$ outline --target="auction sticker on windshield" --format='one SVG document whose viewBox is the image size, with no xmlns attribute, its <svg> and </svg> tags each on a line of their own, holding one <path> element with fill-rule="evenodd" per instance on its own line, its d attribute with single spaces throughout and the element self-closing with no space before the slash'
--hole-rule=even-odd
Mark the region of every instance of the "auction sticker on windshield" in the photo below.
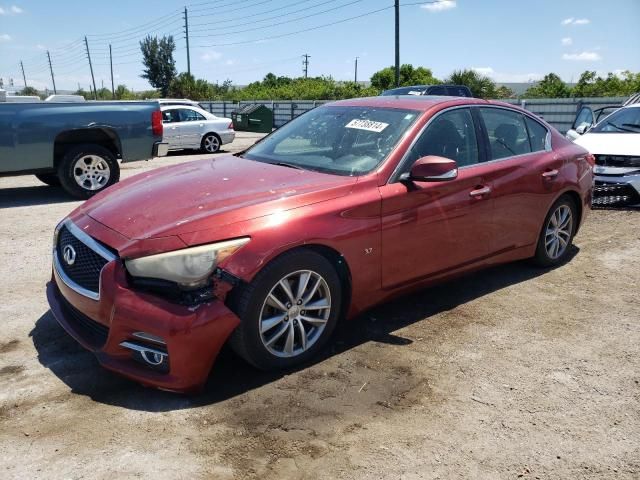
<svg viewBox="0 0 640 480">
<path fill-rule="evenodd" d="M 364 130 L 379 133 L 383 131 L 389 124 L 381 122 L 371 121 L 372 120 L 353 119 L 344 127 L 348 128 Z"/>
</svg>

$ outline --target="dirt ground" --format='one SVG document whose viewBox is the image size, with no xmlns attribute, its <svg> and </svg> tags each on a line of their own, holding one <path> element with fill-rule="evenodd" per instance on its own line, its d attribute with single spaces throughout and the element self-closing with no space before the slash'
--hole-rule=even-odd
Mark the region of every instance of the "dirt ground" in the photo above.
<svg viewBox="0 0 640 480">
<path fill-rule="evenodd" d="M 48 478 L 295 479 L 517 479 L 640 479 L 640 211 L 594 211 L 578 236 L 570 263 L 548 272 L 520 263 L 495 268 L 393 301 L 342 326 L 318 362 L 290 373 L 259 373 L 226 350 L 217 361 L 204 395 L 187 397 L 146 389 L 106 371 L 59 327 L 48 310 L 44 290 L 50 271 L 50 249 L 53 227 L 79 203 L 30 177 L 0 179 L 0 465 L 0 479 Z M 125 166 L 124 177 L 146 169 L 187 160 L 183 155 Z M 253 141 L 243 135 L 229 150 Z"/>
</svg>

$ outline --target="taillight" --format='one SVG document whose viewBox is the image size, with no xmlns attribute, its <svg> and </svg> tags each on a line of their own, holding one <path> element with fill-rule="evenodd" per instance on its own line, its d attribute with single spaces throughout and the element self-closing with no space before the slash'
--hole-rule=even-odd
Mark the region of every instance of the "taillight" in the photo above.
<svg viewBox="0 0 640 480">
<path fill-rule="evenodd" d="M 586 160 L 592 167 L 595 166 L 596 160 L 595 156 L 592 154 L 587 154 L 585 158 Z"/>
<path fill-rule="evenodd" d="M 152 129 L 153 135 L 162 137 L 163 131 L 162 114 L 160 110 L 156 110 L 152 112 L 151 119 Z"/>
<path fill-rule="evenodd" d="M 232 130 L 234 129 L 233 122 L 231 122 L 228 127 L 228 129 Z"/>
</svg>

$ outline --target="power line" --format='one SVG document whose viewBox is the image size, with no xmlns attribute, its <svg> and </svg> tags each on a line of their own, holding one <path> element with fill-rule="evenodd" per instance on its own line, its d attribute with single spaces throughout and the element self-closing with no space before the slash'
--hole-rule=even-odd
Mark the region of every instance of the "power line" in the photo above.
<svg viewBox="0 0 640 480">
<path fill-rule="evenodd" d="M 253 24 L 270 20 L 275 18 L 279 18 L 322 6 L 323 5 L 334 2 L 339 0 L 326 0 L 326 1 L 290 12 L 260 19 L 256 19 L 242 23 L 238 23 L 221 29 L 215 29 L 218 31 L 223 31 L 232 28 Z M 229 22 L 237 20 L 245 20 L 249 18 L 252 18 L 282 10 L 298 5 L 306 3 L 314 0 L 303 0 L 277 8 L 249 15 L 244 15 L 226 19 L 222 19 L 222 21 Z M 192 23 L 191 26 L 205 26 L 208 28 L 202 29 L 192 29 L 192 32 L 210 31 L 210 23 L 200 24 Z"/>
<path fill-rule="evenodd" d="M 203 38 L 214 37 L 229 35 L 267 29 L 297 21 L 306 19 L 350 6 L 363 1 L 364 0 L 353 0 L 351 2 L 328 9 L 310 14 L 274 23 L 267 26 L 253 28 L 224 33 L 218 33 L 206 35 L 193 35 L 193 37 Z M 275 19 L 280 17 L 271 17 Z"/>
<path fill-rule="evenodd" d="M 206 45 L 201 45 L 195 48 L 207 48 L 224 46 L 228 46 L 248 44 L 268 40 L 278 39 L 297 34 L 320 29 L 348 22 L 349 21 L 365 17 L 393 8 L 393 5 L 384 7 L 340 20 L 299 30 L 276 35 L 243 41 L 241 41 Z"/>
</svg>

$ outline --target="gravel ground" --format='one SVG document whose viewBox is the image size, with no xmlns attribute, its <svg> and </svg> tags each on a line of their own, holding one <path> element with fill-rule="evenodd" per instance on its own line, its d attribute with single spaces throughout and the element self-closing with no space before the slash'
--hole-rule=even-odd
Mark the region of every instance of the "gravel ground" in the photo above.
<svg viewBox="0 0 640 480">
<path fill-rule="evenodd" d="M 542 479 L 640 479 L 640 287 L 640 213 L 632 211 L 594 211 L 578 236 L 571 261 L 555 270 L 538 270 L 523 262 L 502 266 L 408 296 L 375 309 L 340 327 L 320 361 L 292 373 L 259 373 L 225 350 L 214 367 L 205 394 L 189 398 L 147 389 L 105 371 L 58 326 L 47 308 L 44 287 L 50 273 L 50 242 L 54 225 L 78 204 L 57 189 L 41 185 L 34 177 L 0 178 L 0 321 L 0 478 L 114 478 L 309 479 L 316 478 L 371 479 L 537 478 Z M 160 166 L 200 157 L 191 154 L 126 165 L 122 177 Z M 242 135 L 228 150 L 237 150 L 253 141 L 250 135 Z"/>
</svg>

